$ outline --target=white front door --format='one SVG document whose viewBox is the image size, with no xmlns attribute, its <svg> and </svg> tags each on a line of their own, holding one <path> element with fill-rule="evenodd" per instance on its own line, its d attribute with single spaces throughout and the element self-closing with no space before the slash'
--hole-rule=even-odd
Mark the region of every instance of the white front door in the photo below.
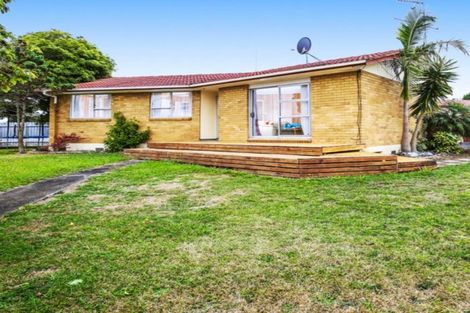
<svg viewBox="0 0 470 313">
<path fill-rule="evenodd" d="M 200 140 L 214 140 L 218 139 L 218 118 L 217 99 L 218 93 L 215 91 L 207 91 L 203 90 L 201 93 L 201 99 L 200 122 Z"/>
</svg>

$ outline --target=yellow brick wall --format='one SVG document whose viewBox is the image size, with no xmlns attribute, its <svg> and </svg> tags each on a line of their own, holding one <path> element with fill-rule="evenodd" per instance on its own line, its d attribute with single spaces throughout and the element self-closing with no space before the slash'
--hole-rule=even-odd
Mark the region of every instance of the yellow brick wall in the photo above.
<svg viewBox="0 0 470 313">
<path fill-rule="evenodd" d="M 365 72 L 353 72 L 312 77 L 311 83 L 312 142 L 316 144 L 351 144 L 362 143 L 371 146 L 399 144 L 401 133 L 401 110 L 400 89 L 398 84 L 390 80 Z M 136 118 L 143 129 L 149 127 L 151 131 L 150 141 L 156 142 L 173 141 L 199 141 L 199 133 L 201 93 L 194 90 L 192 98 L 193 116 L 188 120 L 149 120 L 150 93 L 121 93 L 112 95 L 112 112 L 121 111 L 127 118 Z M 234 87 L 221 88 L 218 95 L 219 137 L 219 142 L 247 142 L 249 138 L 249 112 L 248 108 L 249 86 L 243 85 Z M 72 121 L 69 117 L 71 95 L 61 95 L 58 100 L 58 106 L 51 105 L 51 130 L 50 135 L 73 132 L 82 137 L 81 143 L 102 143 L 111 121 Z M 361 102 L 359 102 L 359 87 L 361 91 Z M 362 105 L 362 115 L 357 113 Z M 359 137 L 359 125 L 361 129 L 361 137 Z"/>
<path fill-rule="evenodd" d="M 316 144 L 354 144 L 359 143 L 358 132 L 358 98 L 357 75 L 355 72 L 312 77 L 311 82 L 311 102 L 312 124 L 312 142 Z"/>
<path fill-rule="evenodd" d="M 347 73 L 343 74 L 339 74 L 316 77 L 311 79 L 311 103 L 312 123 L 312 142 L 319 144 L 353 144 L 357 142 L 357 116 L 358 104 L 357 82 L 355 73 Z M 249 121 L 248 117 L 249 113 L 249 87 L 248 85 L 219 89 L 219 141 L 224 142 L 247 142 L 249 137 Z"/>
<path fill-rule="evenodd" d="M 400 97 L 400 87 L 399 83 L 367 72 L 361 72 L 361 79 L 362 101 L 362 136 L 363 142 L 370 146 L 395 145 L 400 145 L 402 127 L 402 101 Z"/>
<path fill-rule="evenodd" d="M 132 93 L 112 94 L 112 112 L 121 112 L 128 118 L 136 118 L 142 129 L 150 128 L 151 132 L 150 141 L 192 141 L 199 140 L 199 133 L 200 91 L 194 91 L 192 95 L 192 119 L 187 119 L 149 120 L 150 102 L 150 93 Z M 70 107 L 71 95 L 60 95 L 58 99 L 56 114 L 51 114 L 50 119 L 51 125 L 56 124 L 55 131 L 50 132 L 51 142 L 54 135 L 75 133 L 81 137 L 80 143 L 102 143 L 110 125 L 112 124 L 112 120 L 70 120 Z M 54 105 L 51 103 L 51 112 L 53 112 Z"/>
<path fill-rule="evenodd" d="M 219 114 L 219 141 L 224 142 L 247 142 L 249 134 L 248 117 L 248 85 L 234 87 L 225 88 L 219 89 L 219 101 L 218 99 L 219 106 L 218 110 Z"/>
</svg>

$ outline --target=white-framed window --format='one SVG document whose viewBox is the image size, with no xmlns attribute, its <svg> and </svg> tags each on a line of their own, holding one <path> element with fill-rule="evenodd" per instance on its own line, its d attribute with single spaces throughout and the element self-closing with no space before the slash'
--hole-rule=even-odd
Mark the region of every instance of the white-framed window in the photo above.
<svg viewBox="0 0 470 313">
<path fill-rule="evenodd" d="M 111 118 L 111 94 L 84 94 L 82 95 L 74 95 L 72 96 L 70 116 L 78 119 L 82 118 L 87 119 L 107 119 Z"/>
<path fill-rule="evenodd" d="M 311 122 L 310 106 L 309 83 L 296 83 L 294 84 L 278 85 L 255 88 L 251 89 L 250 102 L 251 136 L 256 137 L 302 136 L 311 136 L 310 126 Z"/>
<path fill-rule="evenodd" d="M 150 112 L 150 118 L 192 118 L 192 105 L 191 92 L 160 92 L 158 93 L 152 93 L 151 97 Z"/>
</svg>

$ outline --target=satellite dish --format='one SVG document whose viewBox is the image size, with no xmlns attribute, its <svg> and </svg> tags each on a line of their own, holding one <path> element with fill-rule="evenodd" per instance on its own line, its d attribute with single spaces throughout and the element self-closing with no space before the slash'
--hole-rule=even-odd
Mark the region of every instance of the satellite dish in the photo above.
<svg viewBox="0 0 470 313">
<path fill-rule="evenodd" d="M 309 56 L 313 58 L 318 61 L 322 61 L 310 53 L 309 53 L 312 44 L 310 39 L 308 37 L 304 37 L 300 39 L 297 44 L 297 52 L 302 55 L 305 55 L 306 61 L 307 64 L 309 62 L 308 59 Z M 295 51 L 293 48 L 292 51 Z"/>
<path fill-rule="evenodd" d="M 311 41 L 308 37 L 304 37 L 300 39 L 297 44 L 297 52 L 300 54 L 307 54 L 311 48 Z"/>
</svg>

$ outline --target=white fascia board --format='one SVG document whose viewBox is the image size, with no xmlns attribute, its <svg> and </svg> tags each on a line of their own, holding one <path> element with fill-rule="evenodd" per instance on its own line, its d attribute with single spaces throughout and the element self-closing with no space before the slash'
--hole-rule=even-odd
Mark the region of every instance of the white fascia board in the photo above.
<svg viewBox="0 0 470 313">
<path fill-rule="evenodd" d="M 81 94 L 92 93 L 112 91 L 122 92 L 123 91 L 129 92 L 148 91 L 150 92 L 155 91 L 171 91 L 175 89 L 182 90 L 181 91 L 194 89 L 189 85 L 183 85 L 179 86 L 160 86 L 138 87 L 114 87 L 92 88 L 81 88 L 65 91 L 59 94 L 76 94 L 80 93 Z"/>
</svg>

